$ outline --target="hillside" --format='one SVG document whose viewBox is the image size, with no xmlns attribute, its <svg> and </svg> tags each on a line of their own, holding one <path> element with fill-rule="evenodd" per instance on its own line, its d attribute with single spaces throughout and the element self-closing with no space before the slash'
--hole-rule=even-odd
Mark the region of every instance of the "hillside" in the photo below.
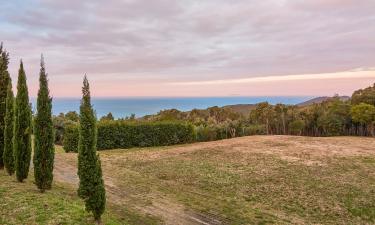
<svg viewBox="0 0 375 225">
<path fill-rule="evenodd" d="M 247 116 L 250 112 L 252 110 L 257 106 L 254 104 L 239 104 L 235 105 L 228 105 L 221 108 L 228 109 L 232 110 L 232 111 L 240 114 L 245 115 Z"/>
<path fill-rule="evenodd" d="M 247 137 L 177 146 L 105 151 L 100 152 L 108 198 L 115 209 L 127 210 L 159 218 L 167 224 L 266 224 L 270 223 L 281 224 L 370 224 L 375 222 L 375 198 L 372 188 L 375 184 L 375 149 L 371 147 L 375 145 L 375 138 L 345 137 L 319 138 L 291 136 L 251 136 Z M 56 177 L 59 181 L 76 185 L 76 154 L 58 153 L 56 157 Z M 146 224 L 135 219 L 133 224 Z"/>
<path fill-rule="evenodd" d="M 296 104 L 298 106 L 306 106 L 314 104 L 322 103 L 323 102 L 331 99 L 335 97 L 322 96 L 324 97 L 320 97 L 314 98 L 304 102 Z M 347 101 L 351 99 L 350 98 L 349 96 L 339 96 L 339 99 L 343 101 Z"/>
</svg>

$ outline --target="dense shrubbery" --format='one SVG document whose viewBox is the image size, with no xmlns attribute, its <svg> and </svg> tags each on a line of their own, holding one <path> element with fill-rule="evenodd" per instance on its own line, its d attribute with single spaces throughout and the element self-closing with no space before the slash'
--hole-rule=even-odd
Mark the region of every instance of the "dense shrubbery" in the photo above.
<svg viewBox="0 0 375 225">
<path fill-rule="evenodd" d="M 109 149 L 123 148 L 140 147 L 161 146 L 179 144 L 188 143 L 194 141 L 195 138 L 194 127 L 186 123 L 170 122 L 135 122 L 113 121 L 103 121 L 98 123 L 98 133 L 97 146 L 98 150 Z M 73 125 L 65 127 L 64 146 L 65 151 L 77 151 L 78 141 L 78 127 Z"/>
<path fill-rule="evenodd" d="M 65 127 L 64 130 L 63 146 L 65 151 L 68 152 L 76 152 L 78 151 L 78 147 L 79 135 L 78 125 L 74 124 L 70 124 Z"/>
<path fill-rule="evenodd" d="M 238 137 L 254 135 L 261 135 L 266 133 L 265 126 L 261 125 L 245 125 L 233 123 L 225 123 L 223 124 L 210 124 L 206 126 L 202 125 L 196 126 L 195 130 L 196 136 L 196 141 L 200 142 L 201 141 L 212 141 Z"/>
<path fill-rule="evenodd" d="M 65 152 L 77 152 L 78 150 L 78 142 L 79 138 L 78 125 L 76 124 L 68 124 L 64 129 L 64 137 L 62 142 L 64 147 Z"/>
<path fill-rule="evenodd" d="M 73 111 L 74 112 L 69 112 L 65 114 L 63 113 L 61 113 L 57 116 L 53 116 L 53 124 L 55 132 L 55 144 L 62 145 L 63 145 L 63 141 L 65 130 L 65 128 L 74 125 L 78 125 L 79 118 L 77 113 Z"/>
</svg>

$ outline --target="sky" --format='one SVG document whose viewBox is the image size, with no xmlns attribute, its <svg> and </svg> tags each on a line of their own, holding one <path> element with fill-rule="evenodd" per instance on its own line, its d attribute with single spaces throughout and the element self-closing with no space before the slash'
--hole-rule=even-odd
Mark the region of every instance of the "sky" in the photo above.
<svg viewBox="0 0 375 225">
<path fill-rule="evenodd" d="M 2 1 L 0 9 L 0 39 L 10 54 L 10 72 L 15 83 L 20 59 L 24 62 L 31 96 L 35 96 L 37 92 L 40 55 L 44 55 L 50 83 L 51 94 L 55 97 L 75 97 L 80 95 L 83 75 L 87 73 L 93 95 L 103 97 L 166 96 L 294 96 L 349 95 L 356 89 L 372 85 L 375 81 L 375 0 L 369 0 L 209 0 L 18 0 Z"/>
</svg>

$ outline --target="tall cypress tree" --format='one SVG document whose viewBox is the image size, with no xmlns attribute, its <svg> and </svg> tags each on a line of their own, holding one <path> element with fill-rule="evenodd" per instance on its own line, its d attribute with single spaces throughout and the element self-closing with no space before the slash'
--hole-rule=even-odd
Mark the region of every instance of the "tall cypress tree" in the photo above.
<svg viewBox="0 0 375 225">
<path fill-rule="evenodd" d="M 12 83 L 10 79 L 9 78 L 9 82 L 7 90 L 6 107 L 5 125 L 4 138 L 4 150 L 3 159 L 5 168 L 9 175 L 13 175 L 15 169 L 14 166 L 13 142 L 14 122 L 14 97 L 12 87 Z"/>
<path fill-rule="evenodd" d="M 13 144 L 14 146 L 15 166 L 16 176 L 18 181 L 21 182 L 28 177 L 28 175 L 31 157 L 31 107 L 29 102 L 28 89 L 26 82 L 26 77 L 22 62 L 21 60 L 18 77 L 17 91 L 15 111 L 14 138 Z"/>
<path fill-rule="evenodd" d="M 33 158 L 35 183 L 42 193 L 46 190 L 51 189 L 53 177 L 54 153 L 54 135 L 52 117 L 52 99 L 49 94 L 47 75 L 45 70 L 45 66 L 43 56 L 41 58 L 41 65 L 39 81 L 39 88 L 37 102 L 37 113 L 35 117 L 34 124 L 34 153 Z"/>
<path fill-rule="evenodd" d="M 4 142 L 5 120 L 6 108 L 7 88 L 10 77 L 8 71 L 9 57 L 9 53 L 3 49 L 3 45 L 1 42 L 0 47 L 0 168 L 1 170 L 4 166 L 3 158 L 4 146 Z"/>
<path fill-rule="evenodd" d="M 102 177 L 102 171 L 99 156 L 96 152 L 97 138 L 96 118 L 91 103 L 89 84 L 86 75 L 84 78 L 82 91 L 83 97 L 81 101 L 80 112 L 79 142 L 78 151 L 78 175 L 80 180 L 79 185 L 78 194 L 85 202 L 86 210 L 93 213 L 95 220 L 99 222 L 102 215 L 105 209 L 105 205 L 106 201 L 104 183 Z"/>
</svg>

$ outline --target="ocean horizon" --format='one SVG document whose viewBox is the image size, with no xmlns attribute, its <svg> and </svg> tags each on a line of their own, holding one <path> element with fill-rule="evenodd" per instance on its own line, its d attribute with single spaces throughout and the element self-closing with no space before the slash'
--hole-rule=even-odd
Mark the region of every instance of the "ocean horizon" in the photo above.
<svg viewBox="0 0 375 225">
<path fill-rule="evenodd" d="M 254 104 L 267 101 L 271 104 L 283 103 L 284 104 L 297 104 L 308 100 L 316 96 L 251 96 L 247 97 L 233 96 L 229 97 L 115 97 L 111 98 L 97 97 L 92 97 L 92 103 L 98 118 L 99 118 L 111 112 L 115 118 L 123 118 L 132 114 L 136 114 L 136 117 L 141 117 L 147 115 L 155 114 L 162 110 L 171 109 L 177 109 L 181 111 L 188 111 L 194 109 L 205 109 L 209 107 L 218 106 L 220 107 L 228 105 L 243 104 Z M 53 114 L 66 113 L 70 111 L 75 111 L 79 112 L 80 98 L 53 98 Z M 36 107 L 36 98 L 31 98 L 31 100 L 34 112 Z"/>
</svg>

